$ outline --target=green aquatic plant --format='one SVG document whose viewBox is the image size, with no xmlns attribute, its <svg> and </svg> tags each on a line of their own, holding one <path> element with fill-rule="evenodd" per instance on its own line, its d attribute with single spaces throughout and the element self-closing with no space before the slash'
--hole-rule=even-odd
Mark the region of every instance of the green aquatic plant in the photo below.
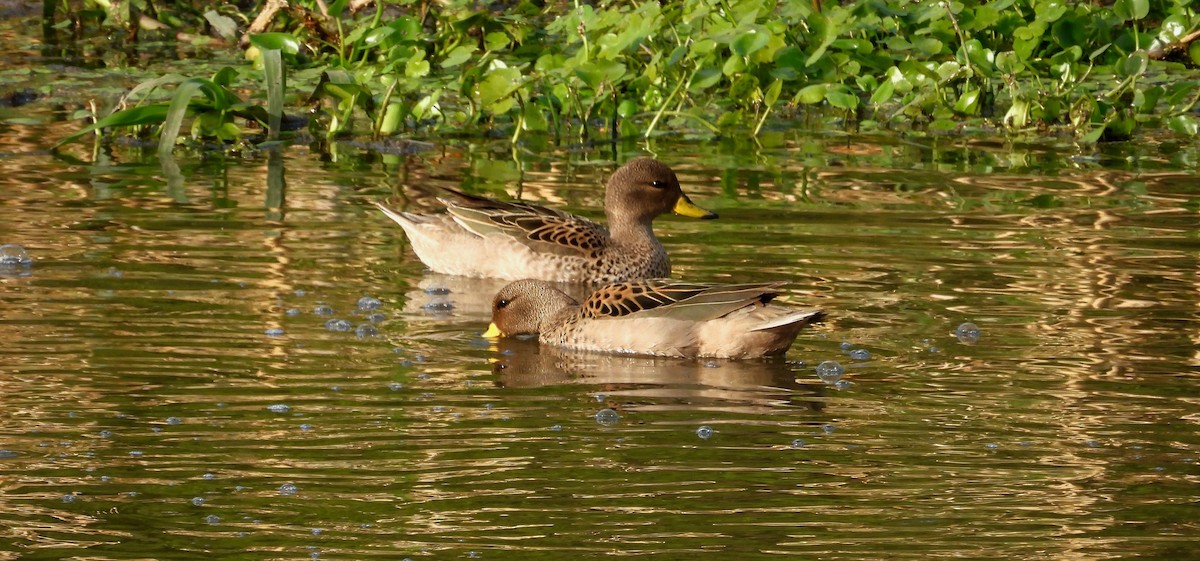
<svg viewBox="0 0 1200 561">
<path fill-rule="evenodd" d="M 252 52 L 268 41 L 283 55 L 277 66 L 262 57 L 267 90 L 283 88 L 283 65 L 310 103 L 326 108 L 309 126 L 323 137 L 370 132 L 382 136 L 404 133 L 506 134 L 516 143 L 526 134 L 546 134 L 556 139 L 649 136 L 665 131 L 759 135 L 773 121 L 808 111 L 826 115 L 830 125 L 941 131 L 994 127 L 1014 133 L 1069 133 L 1083 142 L 1124 139 L 1147 127 L 1168 127 L 1179 134 L 1196 135 L 1195 107 L 1200 86 L 1200 16 L 1188 0 L 1118 0 L 1111 5 L 1045 0 L 950 1 L 856 0 L 840 3 L 750 0 L 686 0 L 670 3 L 622 1 L 541 5 L 523 0 L 500 8 L 467 0 L 377 2 L 356 12 L 343 0 L 328 5 L 297 2 L 274 18 L 255 18 L 252 26 L 275 29 L 249 41 Z M 195 87 L 206 96 L 190 112 L 208 116 L 193 134 L 230 138 L 232 113 L 214 89 Z M 360 115 L 370 127 L 354 126 Z M 283 108 L 271 105 L 272 120 Z"/>
</svg>

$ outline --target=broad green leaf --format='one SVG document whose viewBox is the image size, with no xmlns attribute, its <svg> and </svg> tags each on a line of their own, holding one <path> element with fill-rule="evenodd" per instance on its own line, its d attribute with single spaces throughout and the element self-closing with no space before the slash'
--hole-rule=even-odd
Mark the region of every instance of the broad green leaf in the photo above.
<svg viewBox="0 0 1200 561">
<path fill-rule="evenodd" d="M 1039 0 L 1035 6 L 1035 12 L 1037 20 L 1048 23 L 1057 21 L 1070 10 L 1063 0 Z"/>
<path fill-rule="evenodd" d="M 371 48 L 382 46 L 389 46 L 395 42 L 390 40 L 391 36 L 398 35 L 397 29 L 387 26 L 383 26 L 374 29 L 369 32 L 363 37 L 362 42 L 364 46 Z"/>
<path fill-rule="evenodd" d="M 814 104 L 819 103 L 825 99 L 828 88 L 826 84 L 814 84 L 803 88 L 794 97 L 795 101 L 806 104 Z"/>
<path fill-rule="evenodd" d="M 522 124 L 524 130 L 531 131 L 547 131 L 549 127 L 548 120 L 541 106 L 533 103 L 528 103 L 525 107 Z"/>
<path fill-rule="evenodd" d="M 503 32 L 494 32 L 486 34 L 484 42 L 485 48 L 489 51 L 497 51 L 505 49 L 509 46 L 511 40 L 508 34 Z"/>
<path fill-rule="evenodd" d="M 442 60 L 440 64 L 441 68 L 451 68 L 462 64 L 471 58 L 475 49 L 473 46 L 458 46 L 450 51 Z"/>
<path fill-rule="evenodd" d="M 751 28 L 741 35 L 730 44 L 730 49 L 736 54 L 742 57 L 746 57 L 766 46 L 770 40 L 770 34 L 768 31 L 755 28 Z"/>
<path fill-rule="evenodd" d="M 250 39 L 251 44 L 256 46 L 260 49 L 278 49 L 284 53 L 294 55 L 299 53 L 301 46 L 300 41 L 293 35 L 289 33 L 270 32 L 251 35 Z"/>
<path fill-rule="evenodd" d="M 1140 20 L 1145 18 L 1149 12 L 1149 4 L 1148 0 L 1117 0 L 1113 5 L 1113 10 L 1116 15 L 1123 20 Z"/>
<path fill-rule="evenodd" d="M 379 133 L 383 135 L 391 135 L 398 131 L 404 119 L 404 107 L 402 103 L 396 102 L 392 102 L 387 105 L 383 112 L 382 120 L 379 126 Z"/>
<path fill-rule="evenodd" d="M 727 76 L 732 77 L 746 70 L 746 64 L 744 58 L 733 53 L 725 62 L 722 69 L 722 73 Z"/>
<path fill-rule="evenodd" d="M 593 89 L 597 89 L 603 83 L 615 84 L 625 75 L 626 69 L 624 64 L 614 61 L 596 61 L 582 64 L 575 69 L 575 74 L 586 84 Z"/>
<path fill-rule="evenodd" d="M 696 72 L 695 77 L 689 87 L 689 91 L 698 92 L 710 88 L 719 82 L 723 76 L 720 70 L 713 68 L 705 68 Z"/>
<path fill-rule="evenodd" d="M 1187 136 L 1194 137 L 1200 134 L 1200 123 L 1193 117 L 1189 115 L 1178 115 L 1168 120 L 1168 127 L 1174 132 Z"/>
<path fill-rule="evenodd" d="M 979 89 L 972 89 L 964 92 L 958 99 L 953 110 L 961 114 L 970 115 L 974 115 L 978 113 L 978 108 L 980 93 Z"/>
<path fill-rule="evenodd" d="M 430 64 L 427 60 L 413 58 L 406 63 L 405 70 L 405 76 L 409 78 L 420 78 L 429 74 L 430 68 Z"/>
<path fill-rule="evenodd" d="M 895 90 L 894 82 L 890 80 L 883 80 L 871 95 L 870 102 L 872 105 L 879 106 L 888 101 L 892 98 Z"/>
<path fill-rule="evenodd" d="M 843 109 L 849 110 L 853 110 L 857 108 L 859 103 L 859 97 L 845 91 L 835 91 L 831 90 L 826 93 L 826 99 L 832 106 Z"/>
<path fill-rule="evenodd" d="M 225 66 L 212 75 L 211 81 L 216 84 L 225 87 L 227 87 L 238 77 L 239 73 L 234 67 Z"/>
<path fill-rule="evenodd" d="M 522 82 L 522 76 L 519 69 L 510 67 L 492 69 L 488 72 L 485 78 L 475 86 L 475 94 L 482 106 L 489 107 L 492 112 L 499 114 L 507 111 L 512 105 L 504 102 L 511 101 L 511 95 L 515 92 Z"/>
<path fill-rule="evenodd" d="M 425 96 L 414 105 L 411 111 L 412 118 L 419 120 L 440 114 L 437 104 L 437 101 L 440 96 L 441 91 L 437 89 L 434 93 Z"/>
<path fill-rule="evenodd" d="M 634 100 L 626 99 L 621 101 L 617 108 L 617 115 L 623 118 L 628 118 L 639 112 L 639 106 Z"/>
<path fill-rule="evenodd" d="M 1146 70 L 1149 61 L 1148 56 L 1145 51 L 1140 51 L 1131 52 L 1118 66 L 1118 72 L 1125 77 L 1142 75 Z"/>
<path fill-rule="evenodd" d="M 1017 54 L 1012 51 L 1007 51 L 996 54 L 995 65 L 998 70 L 1005 74 L 1016 75 L 1021 73 L 1025 70 L 1025 65 Z"/>
<path fill-rule="evenodd" d="M 1022 128 L 1026 127 L 1029 121 L 1030 111 L 1030 106 L 1029 102 L 1023 99 L 1015 99 L 1003 118 L 1002 122 L 1011 128 Z"/>
<path fill-rule="evenodd" d="M 1088 144 L 1096 144 L 1106 130 L 1105 124 L 1099 124 L 1097 125 L 1092 125 L 1088 131 L 1080 137 L 1081 142 Z"/>
<path fill-rule="evenodd" d="M 1138 90 L 1135 94 L 1135 108 L 1139 113 L 1150 114 L 1154 112 L 1160 99 L 1164 96 L 1165 90 L 1162 86 L 1153 86 L 1144 90 Z"/>
<path fill-rule="evenodd" d="M 930 37 L 926 37 L 913 41 L 913 47 L 926 56 L 932 56 L 942 52 L 944 45 L 941 41 Z"/>
<path fill-rule="evenodd" d="M 781 80 L 775 79 L 768 87 L 763 97 L 765 105 L 769 107 L 773 106 L 778 99 L 781 93 L 783 84 Z"/>
</svg>

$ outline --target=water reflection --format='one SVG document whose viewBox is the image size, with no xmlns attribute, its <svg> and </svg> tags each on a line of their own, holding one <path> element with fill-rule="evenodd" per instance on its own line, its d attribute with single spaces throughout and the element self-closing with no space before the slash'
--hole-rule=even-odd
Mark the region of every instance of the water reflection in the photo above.
<svg viewBox="0 0 1200 561">
<path fill-rule="evenodd" d="M 1083 161 L 1049 147 L 945 146 L 937 141 L 841 140 L 778 130 L 758 148 L 731 141 L 653 145 L 695 196 L 723 214 L 711 224 L 667 219 L 660 226 L 679 278 L 713 282 L 787 281 L 782 301 L 830 309 L 831 322 L 802 336 L 784 361 L 697 361 L 576 353 L 517 339 L 482 341 L 492 296 L 504 282 L 429 275 L 370 201 L 403 193 L 420 207 L 422 187 L 441 184 L 495 191 L 598 215 L 604 174 L 645 147 L 554 149 L 522 155 L 447 145 L 387 164 L 346 151 L 326 161 L 300 147 L 235 158 L 176 156 L 181 184 L 138 148 L 117 146 L 94 166 L 79 146 L 74 163 L 33 148 L 66 133 L 54 126 L 0 136 L 0 189 L 13 219 L 0 221 L 0 243 L 20 243 L 35 261 L 28 274 L 0 275 L 1 380 L 0 527 L 22 557 L 167 558 L 181 551 L 220 555 L 554 559 L 633 555 L 668 558 L 717 552 L 731 558 L 1185 558 L 1196 530 L 1198 311 L 1195 171 L 1152 144 L 1128 149 L 1152 155 L 1136 168 L 1103 155 Z M 369 322 L 357 304 L 365 294 L 379 299 L 378 337 L 326 330 L 327 319 Z M 813 367 L 825 360 L 840 360 L 852 385 L 842 389 L 820 381 Z M 963 346 L 953 330 L 966 321 L 979 326 L 979 342 Z M 619 411 L 619 421 L 601 425 L 594 416 L 605 407 Z"/>
<path fill-rule="evenodd" d="M 689 360 L 579 352 L 541 345 L 534 339 L 504 338 L 494 342 L 490 350 L 496 354 L 490 360 L 499 387 L 516 388 L 555 385 L 581 385 L 612 398 L 631 401 L 646 409 L 687 408 L 709 410 L 763 412 L 775 407 L 799 406 L 818 411 L 823 409 L 824 386 L 817 382 L 802 384 L 797 381 L 799 367 L 783 360 Z"/>
</svg>

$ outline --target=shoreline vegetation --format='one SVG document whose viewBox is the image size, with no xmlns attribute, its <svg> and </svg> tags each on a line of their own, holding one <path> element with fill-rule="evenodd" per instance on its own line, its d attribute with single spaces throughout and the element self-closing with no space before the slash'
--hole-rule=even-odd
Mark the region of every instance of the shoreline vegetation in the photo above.
<svg viewBox="0 0 1200 561">
<path fill-rule="evenodd" d="M 59 144 L 106 132 L 160 139 L 160 153 L 170 153 L 178 142 L 276 140 L 289 130 L 305 129 L 318 138 L 468 135 L 506 137 L 516 144 L 525 135 L 544 135 L 559 143 L 674 134 L 755 136 L 773 124 L 816 113 L 825 128 L 857 131 L 896 130 L 919 134 L 1029 135 L 1068 138 L 1081 144 L 1128 140 L 1140 132 L 1165 129 L 1188 138 L 1200 133 L 1200 16 L 1189 0 L 1131 0 L 1070 2 L 1062 0 L 929 1 L 898 0 L 796 1 L 727 0 L 552 2 L 273 0 L 215 7 L 206 2 L 47 0 L 42 16 L 45 33 L 81 35 L 99 29 L 124 42 L 165 35 L 244 53 L 244 63 L 223 67 L 210 76 L 165 75 L 148 78 L 107 108 L 84 113 L 92 122 Z"/>
</svg>

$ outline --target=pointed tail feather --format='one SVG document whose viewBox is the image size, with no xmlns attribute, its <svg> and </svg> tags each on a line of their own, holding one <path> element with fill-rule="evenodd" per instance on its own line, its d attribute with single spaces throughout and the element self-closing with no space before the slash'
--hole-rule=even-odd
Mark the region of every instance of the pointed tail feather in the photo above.
<svg viewBox="0 0 1200 561">
<path fill-rule="evenodd" d="M 811 310 L 807 311 L 799 311 L 780 316 L 753 328 L 751 331 L 764 331 L 784 327 L 791 327 L 798 330 L 808 325 L 821 322 L 824 320 L 827 314 L 822 310 Z"/>
</svg>

